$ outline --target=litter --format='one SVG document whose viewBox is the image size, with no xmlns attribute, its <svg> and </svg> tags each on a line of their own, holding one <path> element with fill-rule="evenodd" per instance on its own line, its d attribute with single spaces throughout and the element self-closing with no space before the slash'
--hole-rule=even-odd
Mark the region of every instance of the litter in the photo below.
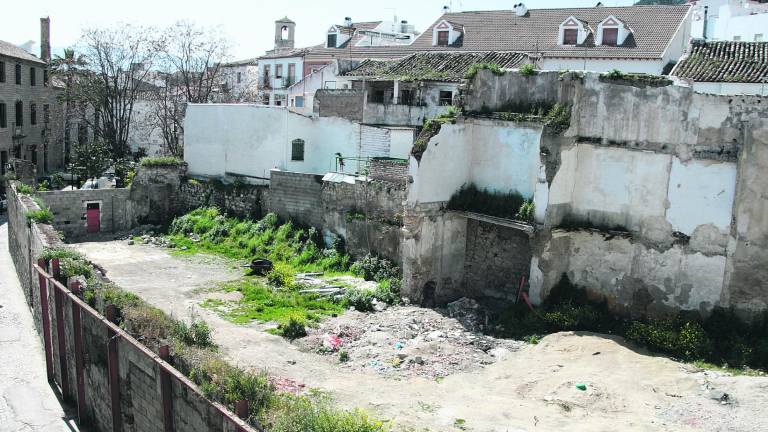
<svg viewBox="0 0 768 432">
<path fill-rule="evenodd" d="M 586 384 L 579 383 L 577 384 L 576 385 L 576 389 L 580 390 L 581 391 L 586 391 L 587 389 L 587 388 Z"/>
</svg>

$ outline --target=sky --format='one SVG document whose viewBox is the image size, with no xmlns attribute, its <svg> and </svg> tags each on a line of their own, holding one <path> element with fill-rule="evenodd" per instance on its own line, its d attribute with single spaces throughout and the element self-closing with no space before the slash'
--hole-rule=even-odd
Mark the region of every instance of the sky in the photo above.
<svg viewBox="0 0 768 432">
<path fill-rule="evenodd" d="M 56 54 L 62 49 L 76 44 L 84 27 L 95 26 L 108 26 L 117 22 L 126 22 L 160 27 L 169 25 L 179 20 L 188 20 L 207 27 L 218 27 L 232 43 L 232 59 L 241 59 L 259 56 L 272 47 L 274 40 L 274 21 L 285 16 L 296 22 L 296 46 L 301 47 L 323 43 L 325 31 L 333 24 L 341 24 L 347 15 L 355 21 L 391 20 L 396 14 L 398 20 L 407 20 L 416 26 L 417 31 L 422 31 L 439 17 L 444 5 L 451 5 L 453 11 L 488 10 L 510 9 L 521 0 L 392 0 L 386 1 L 350 0 L 184 0 L 132 0 L 120 2 L 105 0 L 36 0 L 15 2 L 0 15 L 0 39 L 19 45 L 28 41 L 39 41 L 39 17 L 50 16 L 52 45 Z M 523 0 L 529 8 L 580 7 L 594 6 L 599 0 Z M 623 6 L 632 4 L 634 0 L 601 0 L 605 6 Z"/>
</svg>

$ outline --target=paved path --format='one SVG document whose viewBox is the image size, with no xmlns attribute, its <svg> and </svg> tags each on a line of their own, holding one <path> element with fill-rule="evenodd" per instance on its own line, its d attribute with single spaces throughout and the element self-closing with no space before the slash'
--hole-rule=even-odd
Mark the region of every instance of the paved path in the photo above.
<svg viewBox="0 0 768 432">
<path fill-rule="evenodd" d="M 38 431 L 70 431 L 75 430 L 66 420 L 64 410 L 47 382 L 42 344 L 34 326 L 32 317 L 16 275 L 8 248 L 8 230 L 5 216 L 0 216 L 0 430 L 17 432 Z"/>
</svg>

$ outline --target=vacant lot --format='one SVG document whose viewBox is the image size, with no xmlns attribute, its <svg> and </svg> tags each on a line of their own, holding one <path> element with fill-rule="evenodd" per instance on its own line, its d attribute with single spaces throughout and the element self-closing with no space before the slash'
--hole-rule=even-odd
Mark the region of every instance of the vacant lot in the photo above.
<svg viewBox="0 0 768 432">
<path fill-rule="evenodd" d="M 513 431 L 521 430 L 621 431 L 745 431 L 768 430 L 768 377 L 734 377 L 707 371 L 633 349 L 617 338 L 593 334 L 560 333 L 548 336 L 537 345 L 524 345 L 514 342 L 494 341 L 507 351 L 502 357 L 483 356 L 475 346 L 456 343 L 458 337 L 470 340 L 474 336 L 448 324 L 453 320 L 435 312 L 399 306 L 377 314 L 350 313 L 324 321 L 323 330 L 341 333 L 355 329 L 347 338 L 353 352 L 349 363 L 340 363 L 337 355 L 320 355 L 312 351 L 314 333 L 294 344 L 263 331 L 271 325 L 260 323 L 239 325 L 221 318 L 215 311 L 199 305 L 209 298 L 226 299 L 226 294 L 210 289 L 243 276 L 238 264 L 209 256 L 177 257 L 169 255 L 165 249 L 117 241 L 80 244 L 76 247 L 105 269 L 112 281 L 181 319 L 194 312 L 208 321 L 223 352 L 236 363 L 256 369 L 268 369 L 270 373 L 301 385 L 328 391 L 344 406 L 365 408 L 378 416 L 395 420 L 398 425 L 434 430 Z M 447 373 L 417 373 L 422 364 L 408 361 L 418 356 L 425 362 L 445 358 L 452 362 L 467 363 L 466 367 L 446 368 Z M 415 326 L 409 339 L 393 321 Z M 367 355 L 387 367 L 369 367 L 363 356 Z M 410 368 L 414 373 L 389 373 L 396 367 Z M 434 332 L 434 323 L 448 327 L 440 334 Z M 447 355 L 458 345 L 463 349 L 458 356 Z M 397 348 L 393 342 L 402 340 L 403 347 Z M 478 361 L 465 361 L 475 353 Z M 584 384 L 587 390 L 579 390 L 576 384 Z"/>
</svg>

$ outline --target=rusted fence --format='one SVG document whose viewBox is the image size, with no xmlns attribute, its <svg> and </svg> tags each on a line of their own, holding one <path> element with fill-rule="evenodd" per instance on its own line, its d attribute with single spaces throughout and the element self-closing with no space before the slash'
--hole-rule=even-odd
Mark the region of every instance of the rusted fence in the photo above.
<svg viewBox="0 0 768 432">
<path fill-rule="evenodd" d="M 208 400 L 192 382 L 169 363 L 170 356 L 168 346 L 162 346 L 158 356 L 115 324 L 116 308 L 108 304 L 105 317 L 83 301 L 81 288 L 77 282 L 71 282 L 69 288 L 60 282 L 60 267 L 57 259 L 46 262 L 42 259 L 32 266 L 32 273 L 37 275 L 37 284 L 31 284 L 29 296 L 30 305 L 41 317 L 47 376 L 50 384 L 59 390 L 64 401 L 76 404 L 78 425 L 111 432 L 162 430 L 167 432 L 176 431 L 201 431 L 251 432 L 256 431 L 242 419 L 248 416 L 248 401 L 239 401 L 236 406 L 237 416 L 220 404 Z"/>
</svg>

